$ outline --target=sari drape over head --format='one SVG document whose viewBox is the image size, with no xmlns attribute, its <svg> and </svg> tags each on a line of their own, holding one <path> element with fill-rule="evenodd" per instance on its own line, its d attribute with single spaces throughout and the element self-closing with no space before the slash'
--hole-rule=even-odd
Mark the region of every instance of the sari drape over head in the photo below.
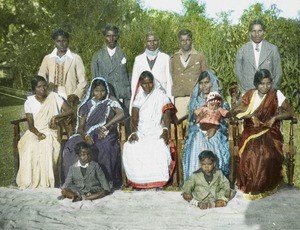
<svg viewBox="0 0 300 230">
<path fill-rule="evenodd" d="M 206 101 L 205 95 L 200 91 L 199 87 L 199 83 L 197 82 L 194 87 L 191 96 L 188 108 L 188 120 L 189 122 L 187 139 L 183 151 L 183 166 L 184 180 L 187 180 L 195 171 L 199 169 L 199 161 L 198 157 L 200 153 L 204 150 L 211 150 L 217 155 L 218 159 L 218 166 L 221 171 L 227 176 L 229 175 L 229 156 L 230 158 L 228 137 L 226 124 L 224 120 L 221 121 L 220 127 L 212 138 L 207 138 L 206 134 L 202 132 L 195 120 L 194 110 L 205 105 Z M 217 76 L 210 70 L 208 70 L 209 75 L 212 86 L 210 91 L 217 91 L 221 94 Z"/>
<path fill-rule="evenodd" d="M 139 108 L 139 118 L 137 135 L 139 140 L 131 143 L 127 141 L 124 145 L 123 156 L 123 163 L 127 177 L 129 181 L 128 184 L 137 188 L 146 188 L 161 187 L 167 184 L 171 175 L 175 165 L 175 161 L 172 161 L 170 149 L 169 145 L 166 145 L 164 141 L 160 136 L 163 132 L 162 121 L 163 114 L 167 109 L 176 109 L 168 97 L 155 80 L 154 83 L 154 87 L 152 91 L 146 95 L 140 86 L 137 94 L 133 103 L 133 107 Z"/>
<path fill-rule="evenodd" d="M 119 138 L 119 134 L 117 124 L 111 127 L 106 137 L 102 139 L 98 139 L 98 134 L 101 127 L 105 125 L 114 115 L 113 107 L 122 109 L 120 104 L 116 100 L 112 100 L 109 94 L 109 88 L 104 78 L 94 78 L 78 110 L 78 119 L 82 116 L 87 116 L 84 130 L 86 134 L 92 137 L 94 143 L 91 147 L 92 151 L 92 160 L 93 160 L 99 163 L 106 176 L 107 180 L 109 181 L 111 186 L 120 186 L 122 182 L 121 173 L 121 162 Z M 69 138 L 69 139 L 65 145 L 63 152 L 63 172 L 65 177 L 67 176 L 70 166 L 79 159 L 75 153 L 74 148 L 77 143 L 84 141 L 83 137 L 79 134 L 75 134 Z M 92 97 L 93 93 L 91 89 L 93 82 L 98 79 L 101 79 L 106 83 L 107 95 L 105 99 L 97 102 L 93 101 Z"/>
</svg>

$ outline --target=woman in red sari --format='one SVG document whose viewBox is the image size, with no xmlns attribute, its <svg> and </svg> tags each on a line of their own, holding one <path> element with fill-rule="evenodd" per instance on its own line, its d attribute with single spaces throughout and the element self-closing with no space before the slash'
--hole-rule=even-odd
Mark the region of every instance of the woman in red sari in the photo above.
<svg viewBox="0 0 300 230">
<path fill-rule="evenodd" d="M 244 198 L 253 199 L 259 199 L 273 193 L 277 190 L 278 186 L 282 180 L 282 164 L 284 159 L 282 150 L 283 138 L 280 128 L 280 121 L 293 116 L 292 109 L 287 100 L 280 90 L 272 89 L 272 78 L 270 73 L 267 69 L 262 69 L 257 72 L 254 77 L 254 84 L 256 88 L 248 91 L 242 98 L 242 103 L 233 110 L 233 114 L 237 114 L 236 117 L 244 119 L 244 130 L 239 141 L 239 150 L 240 162 L 238 170 L 238 177 L 237 182 L 238 186 L 245 194 Z"/>
</svg>

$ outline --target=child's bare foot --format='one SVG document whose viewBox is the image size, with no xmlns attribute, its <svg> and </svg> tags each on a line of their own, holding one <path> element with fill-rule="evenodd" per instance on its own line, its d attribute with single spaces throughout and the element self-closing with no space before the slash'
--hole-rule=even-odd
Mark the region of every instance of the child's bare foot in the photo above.
<svg viewBox="0 0 300 230">
<path fill-rule="evenodd" d="M 215 203 L 215 207 L 225 207 L 226 206 L 226 202 L 223 200 L 216 200 Z"/>
<path fill-rule="evenodd" d="M 199 202 L 198 205 L 199 208 L 202 209 L 207 209 L 209 207 L 209 203 L 205 202 Z"/>
<path fill-rule="evenodd" d="M 58 196 L 57 199 L 59 200 L 63 200 L 65 198 L 62 194 L 61 196 Z"/>
<path fill-rule="evenodd" d="M 182 195 L 184 200 L 188 201 L 189 203 L 193 198 L 193 196 L 191 194 L 187 193 L 183 193 Z"/>
<path fill-rule="evenodd" d="M 80 196 L 76 195 L 75 195 L 72 200 L 72 202 L 77 202 L 82 200 L 82 198 Z"/>
</svg>

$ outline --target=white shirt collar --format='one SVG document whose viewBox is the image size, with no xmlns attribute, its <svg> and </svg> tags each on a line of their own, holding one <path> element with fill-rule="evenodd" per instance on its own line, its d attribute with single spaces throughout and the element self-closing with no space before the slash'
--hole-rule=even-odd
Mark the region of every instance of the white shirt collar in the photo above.
<svg viewBox="0 0 300 230">
<path fill-rule="evenodd" d="M 112 49 L 111 49 L 108 47 L 106 47 L 109 55 L 112 56 L 114 55 L 116 51 L 116 47 Z"/>
<path fill-rule="evenodd" d="M 87 168 L 89 165 L 89 163 L 87 163 L 84 165 L 81 164 L 79 160 L 78 159 L 76 166 L 76 167 L 80 167 Z"/>
<path fill-rule="evenodd" d="M 72 59 L 73 59 L 73 56 L 69 48 L 67 50 L 66 54 L 61 57 L 60 58 L 57 54 L 57 48 L 55 48 L 50 55 L 50 58 L 57 58 L 61 59 L 66 56 Z"/>
<path fill-rule="evenodd" d="M 254 50 L 256 49 L 257 43 L 256 43 L 251 40 L 252 45 Z M 259 52 L 261 49 L 262 45 L 262 41 L 259 43 L 258 44 Z"/>
</svg>

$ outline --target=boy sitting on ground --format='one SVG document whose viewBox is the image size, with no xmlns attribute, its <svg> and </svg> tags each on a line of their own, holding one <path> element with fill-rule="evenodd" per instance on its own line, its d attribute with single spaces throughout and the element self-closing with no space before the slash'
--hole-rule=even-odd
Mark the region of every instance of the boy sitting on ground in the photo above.
<svg viewBox="0 0 300 230">
<path fill-rule="evenodd" d="M 230 188 L 229 181 L 217 167 L 218 158 L 213 152 L 208 150 L 203 150 L 199 155 L 199 159 L 200 169 L 194 172 L 184 184 L 183 189 L 183 198 L 187 201 L 197 206 L 201 209 L 205 209 L 215 207 L 225 207 L 229 199 L 230 193 Z"/>
<path fill-rule="evenodd" d="M 70 167 L 67 177 L 61 191 L 62 196 L 59 197 L 59 199 L 67 198 L 72 199 L 72 202 L 83 200 L 93 200 L 105 197 L 107 195 L 110 193 L 110 188 L 108 183 L 103 172 L 98 163 L 91 161 L 91 152 L 90 147 L 86 142 L 81 142 L 75 145 L 75 152 L 78 156 L 79 160 L 75 164 Z"/>
</svg>

